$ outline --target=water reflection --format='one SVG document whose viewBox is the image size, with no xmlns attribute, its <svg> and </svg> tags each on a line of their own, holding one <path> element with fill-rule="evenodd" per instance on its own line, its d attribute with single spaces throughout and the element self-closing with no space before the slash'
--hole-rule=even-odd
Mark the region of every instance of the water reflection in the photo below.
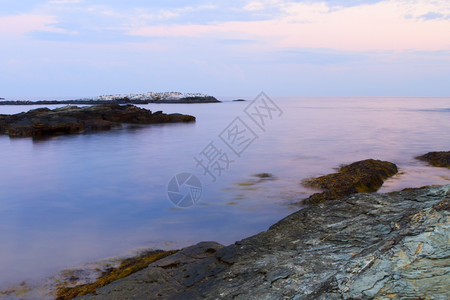
<svg viewBox="0 0 450 300">
<path fill-rule="evenodd" d="M 436 150 L 448 150 L 450 146 L 449 99 L 415 99 L 300 98 L 296 99 L 275 99 L 284 112 L 283 116 L 269 125 L 266 133 L 258 132 L 259 137 L 216 183 L 211 183 L 195 165 L 193 158 L 237 116 L 241 116 L 248 102 L 232 102 L 217 104 L 144 105 L 154 111 L 179 112 L 197 116 L 196 124 L 169 124 L 145 126 L 130 126 L 105 132 L 41 139 L 0 137 L 0 269 L 0 287 L 19 282 L 28 278 L 41 278 L 62 269 L 105 257 L 125 254 L 131 249 L 142 247 L 173 248 L 184 246 L 203 240 L 215 240 L 226 244 L 266 229 L 273 223 L 292 212 L 292 205 L 314 192 L 299 185 L 301 179 L 333 172 L 341 164 L 369 158 L 388 160 L 399 165 L 401 173 L 386 182 L 381 191 L 385 192 L 407 187 L 449 183 L 450 170 L 430 167 L 413 159 L 417 155 Z M 198 206 L 182 210 L 175 208 L 167 198 L 166 185 L 175 174 L 186 171 L 196 173 L 203 185 L 203 196 Z M 252 174 L 271 172 L 278 179 L 245 186 L 241 184 L 252 179 Z M 0 107 L 0 113 L 18 112 L 26 107 Z"/>
</svg>

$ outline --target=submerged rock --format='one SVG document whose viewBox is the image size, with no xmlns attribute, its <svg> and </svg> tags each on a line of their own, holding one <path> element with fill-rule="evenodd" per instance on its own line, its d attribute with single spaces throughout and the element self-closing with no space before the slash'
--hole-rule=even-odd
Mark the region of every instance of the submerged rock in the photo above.
<svg viewBox="0 0 450 300">
<path fill-rule="evenodd" d="M 416 299 L 448 299 L 450 295 L 448 288 L 450 277 L 449 240 L 450 236 L 448 223 L 450 203 L 450 185 L 446 186 L 412 189 L 386 194 L 370 193 L 356 194 L 343 198 L 339 201 L 326 201 L 294 213 L 274 225 L 268 230 L 226 247 L 216 243 L 201 243 L 184 249 L 173 255 L 157 261 L 140 271 L 97 290 L 95 295 L 83 296 L 77 299 L 301 299 L 385 299 L 389 298 Z"/>
<path fill-rule="evenodd" d="M 371 192 L 377 191 L 382 185 L 384 180 L 394 175 L 398 172 L 397 166 L 391 162 L 369 159 L 368 160 L 358 161 L 340 168 L 339 172 L 302 181 L 307 186 L 323 189 L 324 192 L 314 194 L 302 203 L 315 204 L 325 200 L 339 199 L 354 193 Z"/>
<path fill-rule="evenodd" d="M 437 167 L 443 167 L 450 168 L 450 151 L 442 151 L 440 152 L 430 152 L 421 156 L 416 157 L 417 159 L 428 162 L 430 164 Z"/>
<path fill-rule="evenodd" d="M 12 137 L 34 137 L 67 134 L 74 134 L 92 131 L 107 130 L 121 125 L 121 123 L 138 124 L 168 123 L 179 122 L 191 122 L 195 121 L 195 117 L 189 115 L 173 114 L 153 113 L 149 110 L 144 109 L 131 105 L 106 104 L 86 107 L 68 106 L 51 110 L 47 108 L 42 108 L 31 110 L 29 112 L 12 115 L 0 115 L 0 134 L 7 134 Z"/>
<path fill-rule="evenodd" d="M 258 174 L 253 174 L 253 177 L 256 177 L 262 180 L 273 180 L 275 178 L 273 174 L 269 173 L 256 173 Z"/>
</svg>

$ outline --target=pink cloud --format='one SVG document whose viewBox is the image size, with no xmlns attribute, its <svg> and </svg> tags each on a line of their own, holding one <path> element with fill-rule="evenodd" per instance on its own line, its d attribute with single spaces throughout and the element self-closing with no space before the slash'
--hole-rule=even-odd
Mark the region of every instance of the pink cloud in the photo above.
<svg viewBox="0 0 450 300">
<path fill-rule="evenodd" d="M 55 16 L 40 14 L 22 14 L 18 15 L 0 17 L 0 35 L 18 36 L 23 35 L 30 32 L 37 31 L 57 32 L 62 33 L 66 33 L 66 31 L 62 29 L 53 26 L 58 23 L 57 19 Z"/>
<path fill-rule="evenodd" d="M 163 26 L 146 26 L 129 29 L 129 35 L 142 36 L 175 37 L 233 39 L 248 39 L 261 41 L 273 48 L 326 48 L 355 51 L 383 51 L 424 50 L 428 51 L 450 49 L 450 20 L 444 19 L 424 20 L 413 16 L 420 16 L 429 11 L 450 12 L 450 7 L 443 1 L 429 2 L 420 0 L 412 4 L 408 1 L 383 1 L 378 3 L 350 7 L 330 8 L 323 2 L 298 3 L 292 2 L 283 3 L 281 16 L 270 20 L 225 22 L 202 25 L 198 24 Z M 262 9 L 262 4 L 254 3 L 255 8 Z"/>
</svg>

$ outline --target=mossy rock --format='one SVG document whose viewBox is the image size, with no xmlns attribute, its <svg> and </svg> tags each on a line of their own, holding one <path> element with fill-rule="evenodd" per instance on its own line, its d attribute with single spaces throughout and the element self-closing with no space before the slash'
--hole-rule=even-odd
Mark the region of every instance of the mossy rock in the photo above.
<svg viewBox="0 0 450 300">
<path fill-rule="evenodd" d="M 120 266 L 116 268 L 111 268 L 106 271 L 93 283 L 85 284 L 71 287 L 61 286 L 58 290 L 56 299 L 60 300 L 73 299 L 73 298 L 89 294 L 95 294 L 97 289 L 102 287 L 122 278 L 126 277 L 147 267 L 152 263 L 156 261 L 176 253 L 176 250 L 170 251 L 165 251 L 157 250 L 155 251 L 148 251 L 134 257 L 125 259 L 121 262 Z"/>
<path fill-rule="evenodd" d="M 439 152 L 430 152 L 426 154 L 417 157 L 415 158 L 427 162 L 431 165 L 438 167 L 443 167 L 450 168 L 450 151 L 443 151 Z"/>
<path fill-rule="evenodd" d="M 341 167 L 338 173 L 334 173 L 319 177 L 306 180 L 303 183 L 307 186 L 325 190 L 323 192 L 314 194 L 302 203 L 315 204 L 327 200 L 339 199 L 354 193 L 375 192 L 382 186 L 384 180 L 394 175 L 398 172 L 397 166 L 390 162 L 371 159 L 360 161 Z"/>
</svg>

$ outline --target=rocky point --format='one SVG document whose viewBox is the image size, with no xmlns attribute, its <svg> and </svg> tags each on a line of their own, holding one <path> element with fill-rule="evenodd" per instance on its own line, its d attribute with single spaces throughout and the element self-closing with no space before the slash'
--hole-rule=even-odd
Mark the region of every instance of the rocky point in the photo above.
<svg viewBox="0 0 450 300">
<path fill-rule="evenodd" d="M 145 124 L 164 123 L 187 122 L 195 122 L 195 117 L 189 115 L 177 114 L 165 114 L 160 111 L 154 113 L 148 110 L 131 105 L 105 104 L 85 107 L 67 106 L 51 110 L 47 108 L 41 108 L 22 113 L 11 115 L 0 115 L 0 134 L 7 134 L 11 137 L 37 137 L 68 134 L 76 134 L 90 132 L 94 131 L 109 130 L 114 127 L 119 127 L 123 124 Z"/>
</svg>

